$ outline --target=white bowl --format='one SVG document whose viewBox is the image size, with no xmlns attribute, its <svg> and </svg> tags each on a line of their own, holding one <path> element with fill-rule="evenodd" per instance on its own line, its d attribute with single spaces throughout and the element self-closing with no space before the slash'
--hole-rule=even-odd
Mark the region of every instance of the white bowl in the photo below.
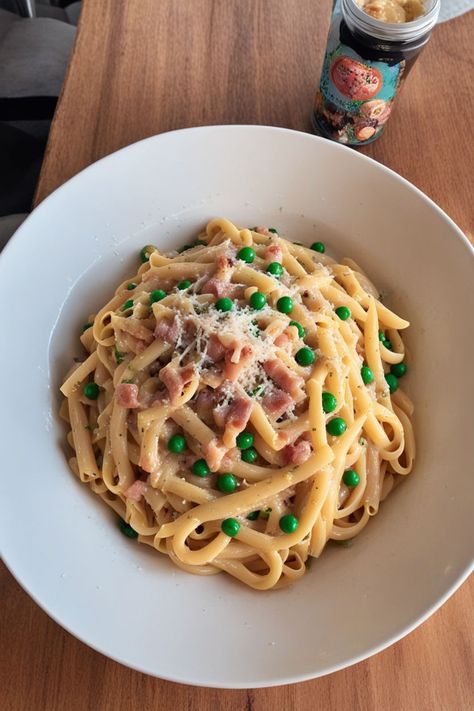
<svg viewBox="0 0 474 711">
<path fill-rule="evenodd" d="M 3 441 L 0 526 L 4 560 L 20 583 L 53 618 L 88 645 L 129 666 L 176 682 L 219 687 L 258 687 L 300 681 L 340 669 L 377 652 L 409 632 L 437 609 L 468 575 L 473 558 L 472 389 L 474 259 L 470 245 L 450 219 L 424 195 L 390 170 L 351 150 L 309 135 L 276 128 L 236 126 L 191 129 L 153 137 L 113 154 L 79 174 L 42 203 L 26 221 L 4 251 L 0 264 L 0 301 L 3 306 L 1 429 Z M 211 217 L 219 215 L 243 224 L 274 224 L 292 239 L 307 242 L 322 238 L 335 255 L 354 257 L 385 292 L 387 303 L 413 322 L 406 338 L 413 363 L 406 385 L 416 404 L 416 430 L 419 454 L 414 472 L 390 497 L 350 549 L 328 548 L 300 583 L 283 591 L 256 593 L 223 576 L 195 577 L 176 569 L 166 558 L 123 537 L 106 507 L 70 474 L 64 456 L 64 430 L 57 416 L 58 387 L 78 346 L 79 327 L 125 276 L 134 272 L 139 247 L 152 241 L 165 248 L 185 243 Z"/>
</svg>

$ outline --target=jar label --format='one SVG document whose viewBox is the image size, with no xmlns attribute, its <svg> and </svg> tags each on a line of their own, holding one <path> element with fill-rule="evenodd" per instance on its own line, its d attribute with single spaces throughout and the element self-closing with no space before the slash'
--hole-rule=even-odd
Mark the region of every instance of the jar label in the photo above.
<svg viewBox="0 0 474 711">
<path fill-rule="evenodd" d="M 355 145 L 366 143 L 378 137 L 390 115 L 405 67 L 405 60 L 391 64 L 379 61 L 370 61 L 363 58 L 350 47 L 339 41 L 339 22 L 335 22 L 330 33 L 324 61 L 319 91 L 316 96 L 315 109 L 315 120 L 322 133 L 339 142 Z"/>
</svg>

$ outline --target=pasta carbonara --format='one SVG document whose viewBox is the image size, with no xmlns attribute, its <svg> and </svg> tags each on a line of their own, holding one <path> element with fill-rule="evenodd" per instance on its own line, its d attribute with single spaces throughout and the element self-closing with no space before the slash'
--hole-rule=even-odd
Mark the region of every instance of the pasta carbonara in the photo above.
<svg viewBox="0 0 474 711">
<path fill-rule="evenodd" d="M 73 472 L 119 514 L 123 532 L 169 556 L 180 569 L 203 575 L 225 572 L 255 589 L 265 590 L 295 581 L 304 574 L 310 557 L 319 557 L 328 541 L 349 541 L 363 529 L 396 484 L 411 471 L 415 455 L 411 402 L 398 385 L 406 371 L 404 345 L 399 333 L 410 324 L 383 305 L 379 293 L 357 263 L 345 258 L 340 264 L 328 257 L 321 241 L 308 247 L 285 240 L 272 228 L 240 229 L 224 218 L 211 220 L 196 242 L 167 255 L 148 245 L 141 251 L 142 263 L 136 275 L 119 286 L 111 300 L 86 324 L 81 340 L 88 357 L 75 363 L 61 389 L 65 398 L 60 412 L 70 425 L 68 440 L 75 453 L 69 461 Z"/>
</svg>

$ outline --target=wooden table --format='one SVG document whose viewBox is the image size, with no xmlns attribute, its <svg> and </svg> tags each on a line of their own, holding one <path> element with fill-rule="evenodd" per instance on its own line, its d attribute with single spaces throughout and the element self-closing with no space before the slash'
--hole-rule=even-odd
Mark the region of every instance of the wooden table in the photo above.
<svg viewBox="0 0 474 711">
<path fill-rule="evenodd" d="M 129 143 L 169 129 L 213 123 L 262 123 L 310 131 L 309 114 L 319 74 L 329 21 L 331 0 L 85 0 L 73 55 L 55 118 L 36 195 L 36 203 L 88 164 Z M 9 711 L 144 710 L 240 711 L 347 709 L 395 711 L 466 711 L 474 708 L 474 654 L 472 622 L 474 584 L 467 582 L 437 614 L 411 635 L 374 658 L 331 676 L 297 685 L 254 691 L 220 691 L 194 688 L 163 682 L 127 669 L 94 652 L 62 630 L 33 603 L 4 568 L 1 578 L 2 615 L 0 707 Z M 402 99 L 384 137 L 362 151 L 391 167 L 429 194 L 472 238 L 474 230 L 472 207 L 474 147 L 468 124 L 474 113 L 472 38 L 474 34 L 474 12 L 438 27 L 406 85 Z"/>
</svg>

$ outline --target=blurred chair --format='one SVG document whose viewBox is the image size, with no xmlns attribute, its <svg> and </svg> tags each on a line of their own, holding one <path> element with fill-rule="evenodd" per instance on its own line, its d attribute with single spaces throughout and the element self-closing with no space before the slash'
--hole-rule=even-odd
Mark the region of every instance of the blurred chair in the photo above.
<svg viewBox="0 0 474 711">
<path fill-rule="evenodd" d="M 47 0 L 36 0 L 36 17 L 47 17 L 59 20 L 76 26 L 78 23 L 81 7 L 81 2 L 79 1 L 71 3 L 64 7 L 58 7 Z"/>
<path fill-rule="evenodd" d="M 0 8 L 18 14 L 23 17 L 27 18 L 40 17 L 47 17 L 59 20 L 70 24 L 77 25 L 79 17 L 81 5 L 80 1 L 71 2 L 71 0 L 66 0 L 64 3 L 57 0 L 0 0 Z"/>
<path fill-rule="evenodd" d="M 76 28 L 61 20 L 43 17 L 23 18 L 18 14 L 1 9 L 6 0 L 0 0 L 0 216 L 12 213 L 20 213 L 30 210 L 51 123 L 75 38 Z M 52 8 L 62 12 L 66 12 L 61 8 Z"/>
<path fill-rule="evenodd" d="M 14 214 L 5 216 L 0 218 L 0 251 L 4 248 L 10 238 L 26 218 L 29 215 L 25 214 Z"/>
<path fill-rule="evenodd" d="M 30 135 L 16 127 L 0 122 L 0 216 L 16 213 L 29 212 L 31 205 L 42 162 L 47 138 L 40 138 Z"/>
<path fill-rule="evenodd" d="M 59 96 L 76 32 L 75 28 L 63 22 L 48 18 L 39 18 L 25 19 L 0 9 L 0 121 L 51 119 Z"/>
</svg>

